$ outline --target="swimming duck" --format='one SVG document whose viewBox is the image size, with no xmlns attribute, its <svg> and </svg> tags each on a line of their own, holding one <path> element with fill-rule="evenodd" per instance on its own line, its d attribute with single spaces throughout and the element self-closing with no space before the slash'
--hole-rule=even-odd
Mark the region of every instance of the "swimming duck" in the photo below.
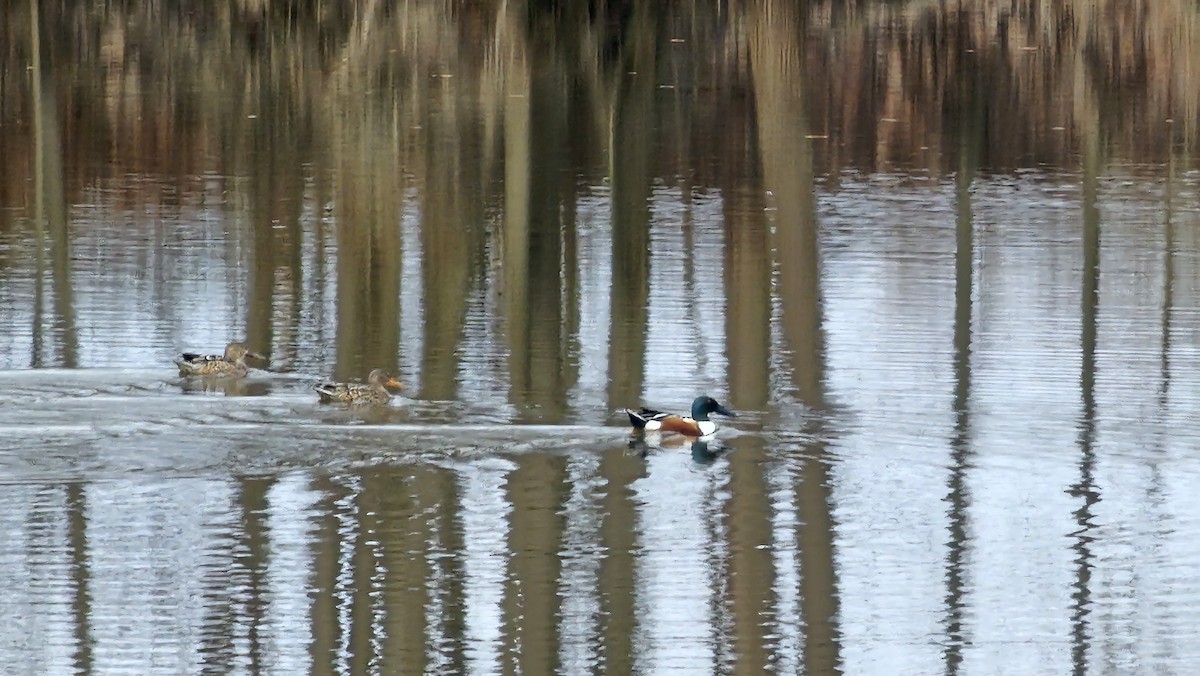
<svg viewBox="0 0 1200 676">
<path fill-rule="evenodd" d="M 194 353 L 182 353 L 180 358 L 175 361 L 178 367 L 180 376 L 223 376 L 238 377 L 245 376 L 249 369 L 245 362 L 245 357 L 251 357 L 265 361 L 265 356 L 251 351 L 241 342 L 231 342 L 226 347 L 223 355 L 206 355 Z"/>
<path fill-rule="evenodd" d="M 369 373 L 366 384 L 356 383 L 343 383 L 325 382 L 314 386 L 314 390 L 318 393 L 319 401 L 323 403 L 378 404 L 387 404 L 391 395 L 387 388 L 402 388 L 403 384 L 383 369 L 375 369 Z"/>
<path fill-rule="evenodd" d="M 693 400 L 691 417 L 661 412 L 643 407 L 638 410 L 626 409 L 629 419 L 635 430 L 649 432 L 672 432 L 691 437 L 701 437 L 713 434 L 717 428 L 716 423 L 708 418 L 710 412 L 736 418 L 736 413 L 727 409 L 714 399 L 706 395 L 702 395 Z"/>
</svg>

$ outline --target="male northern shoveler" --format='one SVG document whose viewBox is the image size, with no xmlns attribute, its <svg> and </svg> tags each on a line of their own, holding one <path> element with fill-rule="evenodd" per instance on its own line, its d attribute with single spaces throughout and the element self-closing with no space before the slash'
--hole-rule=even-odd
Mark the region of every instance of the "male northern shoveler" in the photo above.
<svg viewBox="0 0 1200 676">
<path fill-rule="evenodd" d="M 248 372 L 248 367 L 245 363 L 245 357 L 251 357 L 265 361 L 265 357 L 260 354 L 251 351 L 243 344 L 239 342 L 231 342 L 226 347 L 223 355 L 206 355 L 194 353 L 182 353 L 180 358 L 176 362 L 181 376 L 225 376 L 238 377 L 245 376 Z"/>
<path fill-rule="evenodd" d="M 314 386 L 314 390 L 318 393 L 319 401 L 323 403 L 377 404 L 387 404 L 391 395 L 387 388 L 394 388 L 399 389 L 403 387 L 402 383 L 383 369 L 375 369 L 369 373 L 366 384 L 356 383 L 341 383 L 325 382 Z"/>
<path fill-rule="evenodd" d="M 711 397 L 704 395 L 693 400 L 691 417 L 666 413 L 646 408 L 637 410 L 625 409 L 635 430 L 649 432 L 672 432 L 691 437 L 701 437 L 713 434 L 717 428 L 717 424 L 709 419 L 709 414 L 714 413 L 736 418 L 735 413 L 727 409 Z"/>
</svg>

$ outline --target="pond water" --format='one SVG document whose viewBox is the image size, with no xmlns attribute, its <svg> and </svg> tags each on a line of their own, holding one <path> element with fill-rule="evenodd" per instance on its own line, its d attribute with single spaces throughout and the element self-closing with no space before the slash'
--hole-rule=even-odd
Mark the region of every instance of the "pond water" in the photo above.
<svg viewBox="0 0 1200 676">
<path fill-rule="evenodd" d="M 47 6 L 28 0 L 0 12 L 0 542 L 0 662 L 17 673 L 1190 673 L 1200 666 L 1200 497 L 1200 169 L 1200 71 L 1184 56 L 1200 48 L 1200 8 L 1189 2 L 980 3 L 953 11 L 921 2 L 778 3 L 527 7 L 512 3 L 225 4 L 201 9 L 170 2 Z M 703 393 L 737 411 L 710 440 L 654 440 L 632 436 L 622 408 L 646 405 L 683 412 Z M 319 405 L 311 386 L 323 379 L 360 380 L 374 367 L 395 371 L 406 387 L 386 408 Z M 267 357 L 243 380 L 180 379 L 171 361 L 182 351 L 217 352 L 236 338 Z"/>
</svg>

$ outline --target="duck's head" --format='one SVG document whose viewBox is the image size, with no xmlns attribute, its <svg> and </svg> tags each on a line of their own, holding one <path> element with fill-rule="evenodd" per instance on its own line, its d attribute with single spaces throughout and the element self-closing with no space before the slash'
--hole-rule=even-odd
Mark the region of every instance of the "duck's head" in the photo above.
<svg viewBox="0 0 1200 676">
<path fill-rule="evenodd" d="M 383 369 L 373 369 L 368 376 L 368 384 L 375 385 L 395 389 L 403 389 L 403 383 Z"/>
<path fill-rule="evenodd" d="M 692 405 L 692 419 L 699 421 L 706 421 L 710 413 L 718 414 L 730 417 L 737 417 L 736 413 L 729 410 L 723 406 L 710 396 L 704 395 L 695 399 Z"/>
<path fill-rule="evenodd" d="M 224 358 L 228 361 L 240 361 L 247 357 L 255 358 L 262 361 L 266 361 L 266 357 L 259 353 L 249 350 L 243 343 L 237 342 L 230 342 L 225 349 Z"/>
</svg>

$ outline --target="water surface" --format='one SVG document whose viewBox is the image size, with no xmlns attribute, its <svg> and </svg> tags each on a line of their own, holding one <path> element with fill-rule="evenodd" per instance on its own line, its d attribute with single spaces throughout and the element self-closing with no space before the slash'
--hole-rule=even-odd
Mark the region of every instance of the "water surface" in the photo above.
<svg viewBox="0 0 1200 676">
<path fill-rule="evenodd" d="M 803 12 L 767 0 L 742 6 L 560 8 L 387 2 L 350 12 L 295 8 L 9 4 L 0 45 L 0 537 L 1 661 L 19 673 L 1189 673 L 1197 667 L 1199 480 L 1200 183 L 1195 142 L 1200 77 L 1183 57 L 1200 46 L 1195 3 L 1070 3 L 1026 12 L 894 2 L 814 3 Z M 630 437 L 620 408 L 645 404 L 683 411 L 702 392 L 740 412 L 710 441 L 661 446 Z M 243 381 L 207 383 L 178 378 L 170 362 L 180 350 L 218 351 L 236 337 L 270 358 Z M 321 378 L 359 379 L 376 366 L 396 371 L 407 387 L 387 408 L 354 410 L 318 405 L 310 387 Z"/>
</svg>

